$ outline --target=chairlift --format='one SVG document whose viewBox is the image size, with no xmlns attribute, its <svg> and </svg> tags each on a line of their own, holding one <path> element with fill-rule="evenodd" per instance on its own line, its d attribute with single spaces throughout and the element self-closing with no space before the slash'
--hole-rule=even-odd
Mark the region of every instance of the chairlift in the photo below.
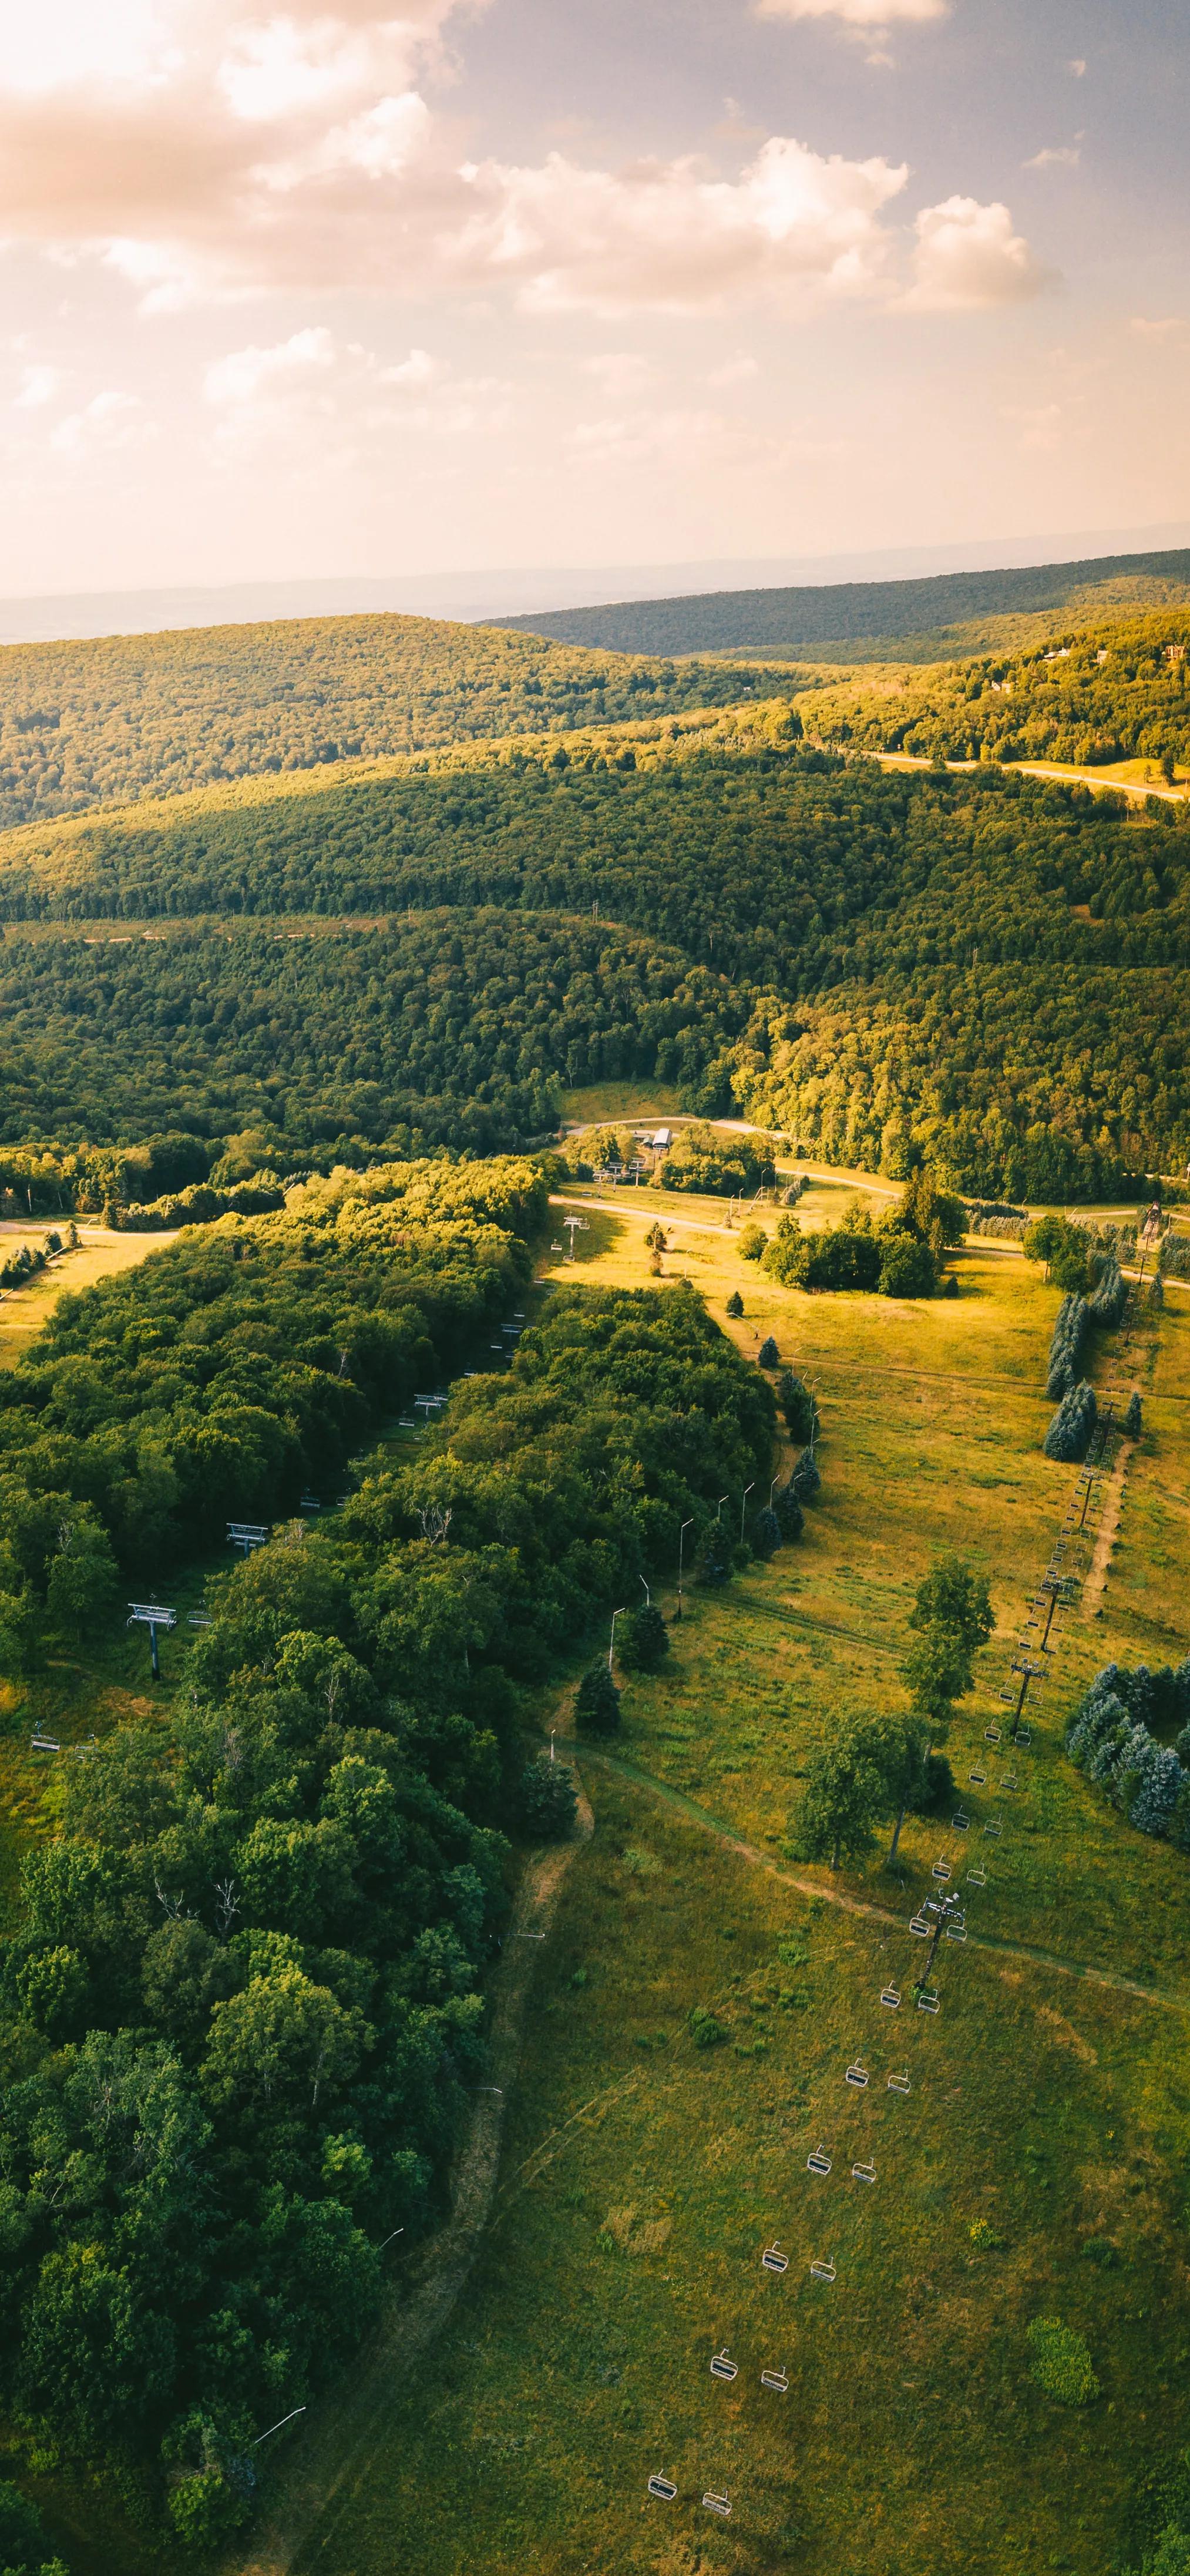
<svg viewBox="0 0 1190 2576">
<path fill-rule="evenodd" d="M 851 2169 L 852 2178 L 864 2183 L 874 2184 L 876 2177 L 876 2170 L 873 2162 L 861 2161 L 854 2164 Z"/>
<path fill-rule="evenodd" d="M 987 1885 L 986 1871 L 974 1867 L 968 1874 L 967 1884 L 982 1888 Z"/>
<path fill-rule="evenodd" d="M 678 2489 L 674 2481 L 662 2473 L 655 2473 L 647 2480 L 647 2493 L 656 2500 L 673 2501 L 677 2499 Z"/>
<path fill-rule="evenodd" d="M 991 1743 L 999 1743 L 1001 1739 L 1000 1728 L 994 1725 L 984 1730 L 984 1741 Z"/>
<path fill-rule="evenodd" d="M 760 2380 L 762 2388 L 771 2392 L 783 2394 L 788 2393 L 789 2382 L 787 2373 L 783 2370 L 761 2369 Z"/>
<path fill-rule="evenodd" d="M 780 2251 L 779 2243 L 775 2242 L 771 2247 L 764 2249 L 761 2259 L 763 2268 L 769 2273 L 780 2276 L 788 2270 L 789 2258 Z"/>
<path fill-rule="evenodd" d="M 900 1991 L 890 1984 L 881 1990 L 880 2001 L 882 2005 L 892 2009 L 900 2008 L 901 1996 Z"/>
<path fill-rule="evenodd" d="M 856 2089 L 865 2089 L 869 2080 L 868 2072 L 857 2059 L 846 2069 L 845 2082 Z"/>
<path fill-rule="evenodd" d="M 887 2089 L 899 2095 L 907 2096 L 911 2089 L 909 2073 L 905 2072 L 890 2074 L 887 2079 Z"/>
<path fill-rule="evenodd" d="M 59 1752 L 61 1748 L 59 1741 L 51 1738 L 46 1735 L 38 1733 L 33 1735 L 31 1739 L 31 1750 Z"/>
<path fill-rule="evenodd" d="M 986 1784 L 987 1773 L 980 1769 L 973 1769 L 969 1774 L 969 1780 L 971 1784 L 981 1786 Z"/>
<path fill-rule="evenodd" d="M 723 2519 L 730 2518 L 732 2510 L 730 2500 L 725 2494 L 715 2491 L 708 2491 L 703 2494 L 702 2503 L 704 2508 Z"/>
<path fill-rule="evenodd" d="M 822 2148 L 818 2147 L 807 2157 L 807 2170 L 824 2177 L 830 2174 L 832 2167 L 831 2159 Z"/>
<path fill-rule="evenodd" d="M 957 1942 L 965 1942 L 967 1935 L 965 1923 L 952 1921 L 946 1925 L 946 1937 Z"/>
<path fill-rule="evenodd" d="M 710 2374 L 718 2380 L 730 2383 L 738 2376 L 738 2364 L 731 2360 L 725 2347 L 721 2352 L 712 2357 L 710 2364 Z"/>
<path fill-rule="evenodd" d="M 300 1497 L 299 1510 L 305 1513 L 318 1512 L 321 1507 L 319 1499 L 307 1492 Z"/>
<path fill-rule="evenodd" d="M 983 1829 L 985 1836 L 993 1838 L 999 1838 L 1002 1832 L 1002 1825 L 999 1819 L 988 1819 L 985 1823 Z"/>
<path fill-rule="evenodd" d="M 909 1927 L 911 1934 L 920 1937 L 928 1937 L 932 1927 L 920 1912 L 911 1919 Z"/>
<path fill-rule="evenodd" d="M 1018 1777 L 1013 1771 L 1003 1776 L 1000 1787 L 1003 1792 L 1012 1793 L 1018 1788 Z"/>
<path fill-rule="evenodd" d="M 930 2013 L 936 2014 L 940 2008 L 940 1999 L 936 1989 L 923 1989 L 918 1995 L 917 1999 L 918 2009 Z"/>
<path fill-rule="evenodd" d="M 956 1812 L 951 1821 L 952 1831 L 966 1832 L 969 1828 L 971 1818 L 960 1808 Z"/>
<path fill-rule="evenodd" d="M 809 2267 L 811 2278 L 828 2283 L 833 2283 L 836 2278 L 836 2267 L 832 2258 L 812 2260 Z"/>
<path fill-rule="evenodd" d="M 1018 1745 L 1027 1748 L 1031 1746 L 1032 1741 L 1031 1728 L 1024 1724 L 1020 1724 L 1017 1731 L 1016 1741 Z"/>
<path fill-rule="evenodd" d="M 933 1863 L 931 1875 L 935 1881 L 944 1882 L 948 1881 L 952 1874 L 951 1864 L 947 1860 L 940 1858 Z"/>
</svg>

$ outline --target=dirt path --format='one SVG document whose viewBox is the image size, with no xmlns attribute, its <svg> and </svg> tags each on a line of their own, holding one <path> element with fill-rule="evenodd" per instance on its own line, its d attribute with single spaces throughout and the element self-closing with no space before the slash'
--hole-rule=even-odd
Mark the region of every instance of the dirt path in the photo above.
<svg viewBox="0 0 1190 2576">
<path fill-rule="evenodd" d="M 1094 1617 L 1106 1586 L 1112 1548 L 1119 1528 L 1126 1478 L 1133 1443 L 1122 1443 L 1119 1456 L 1106 1485 L 1106 1490 L 1087 1575 L 1082 1589 L 1081 1610 L 1085 1621 Z"/>
<path fill-rule="evenodd" d="M 584 1758 L 607 1768 L 676 1810 L 715 1838 L 749 1866 L 760 1867 L 779 1882 L 857 1917 L 865 1918 L 899 1932 L 906 1932 L 906 1915 L 802 1877 L 772 1859 L 686 1795 L 661 1782 L 622 1757 L 584 1745 Z M 1041 1948 L 968 1931 L 966 1947 L 1045 1966 L 1061 1974 L 1170 2009 L 1190 2013 L 1190 1993 L 1179 1995 L 1123 1978 L 1082 1963 L 1068 1961 Z"/>
<path fill-rule="evenodd" d="M 593 1810 L 579 1782 L 578 1831 L 569 1843 L 548 1849 L 525 1873 L 505 1939 L 503 1956 L 494 1982 L 489 2040 L 490 2090 L 481 2090 L 453 2173 L 451 2217 L 414 2259 L 401 2293 L 346 2383 L 311 2411 L 295 2444 L 278 2498 L 266 2524 L 252 2539 L 249 2558 L 234 2554 L 223 2561 L 223 2576 L 288 2576 L 318 2526 L 320 2544 L 368 2473 L 395 2383 L 446 2322 L 475 2260 L 495 2193 L 502 2140 L 504 2106 L 519 2064 L 525 2011 L 538 1962 L 566 1872 L 593 1830 Z"/>
</svg>

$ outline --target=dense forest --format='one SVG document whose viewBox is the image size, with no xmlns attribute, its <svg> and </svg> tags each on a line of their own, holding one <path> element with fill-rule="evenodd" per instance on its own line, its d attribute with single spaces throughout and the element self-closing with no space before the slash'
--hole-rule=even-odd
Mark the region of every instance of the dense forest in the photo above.
<svg viewBox="0 0 1190 2576">
<path fill-rule="evenodd" d="M 110 1144 L 153 1136 L 173 1126 L 214 1140 L 251 1130 L 253 1155 L 285 1171 L 314 1152 L 322 1162 L 357 1146 L 409 1152 L 444 1144 L 485 1152 L 549 1134 L 559 1124 L 560 1085 L 652 1074 L 717 1107 L 731 1101 L 725 1077 L 710 1070 L 748 1023 L 751 1001 L 721 976 L 641 934 L 546 912 L 528 914 L 485 908 L 444 911 L 360 930 L 313 924 L 302 936 L 251 923 L 173 930 L 128 942 L 8 935 L 0 949 L 0 1143 L 35 1138 Z M 95 1199 L 149 1195 L 94 1171 Z M 207 1164 L 161 1181 L 161 1189 L 207 1178 Z M 0 1152 L 0 1179 L 25 1168 Z"/>
<path fill-rule="evenodd" d="M 497 630 L 396 615 L 377 614 L 0 648 L 0 826 L 142 797 L 164 797 L 200 784 L 399 753 L 521 731 L 550 732 L 657 711 L 721 704 L 764 693 L 773 681 L 744 671 L 595 654 Z"/>
<path fill-rule="evenodd" d="M 738 1104 L 821 1157 L 903 1171 L 925 1154 L 977 1195 L 1101 1196 L 1144 1169 L 1176 1170 L 1190 1153 L 1186 1007 L 1190 966 L 1190 837 L 1168 807 L 1130 818 L 1120 801 L 1001 770 L 895 772 L 805 746 L 786 703 L 711 718 L 574 735 L 568 743 L 487 745 L 352 781 L 249 786 L 10 834 L 0 850 L 0 885 L 10 924 L 0 956 L 8 1144 L 183 1127 L 211 1137 L 256 1130 L 246 1170 L 387 1143 L 512 1148 L 551 1124 L 559 1084 L 654 1072 L 704 1115 Z M 103 937 L 101 924 L 186 920 L 169 938 Z M 80 938 L 20 928 L 35 917 L 98 925 Z"/>
<path fill-rule="evenodd" d="M 273 1542 L 208 1590 L 210 1621 L 187 1652 L 187 1688 L 72 1760 L 64 1783 L 64 1831 L 26 1862 L 21 1920 L 0 1955 L 9 2077 L 0 2122 L 5 2242 L 4 2402 L 41 2448 L 112 2470 L 146 2526 L 204 2546 L 228 2537 L 253 2509 L 252 2441 L 345 2361 L 377 2309 L 391 2231 L 412 2240 L 433 2223 L 484 2050 L 482 1979 L 507 1911 L 506 1833 L 548 1830 L 570 1775 L 526 1766 L 516 1684 L 542 1676 L 602 1609 L 672 1562 L 682 1523 L 713 1532 L 716 1498 L 769 1473 L 776 1406 L 767 1384 L 710 1322 L 694 1292 L 559 1292 L 498 1373 L 457 1378 L 444 1421 L 405 1462 L 363 1457 L 348 1500 L 314 1529 L 285 1518 L 306 1479 L 341 1481 L 350 1449 L 423 1378 L 457 1373 L 526 1278 L 544 1187 L 533 1166 L 432 1164 L 315 1186 L 283 1217 L 233 1223 L 64 1303 L 20 1369 L 1 1378 L 5 1663 L 10 1670 L 116 1618 L 119 1570 L 143 1581 L 246 1509 L 279 1521 Z"/>
<path fill-rule="evenodd" d="M 1143 758 L 1173 777 L 1175 765 L 1190 764 L 1190 696 L 1186 678 L 1190 612 L 1176 611 L 1060 632 L 1050 644 L 1016 654 L 988 654 L 918 677 L 892 673 L 875 683 L 833 688 L 813 698 L 814 737 L 832 746 L 905 752 L 929 758 L 1055 761 L 1085 767 Z"/>
<path fill-rule="evenodd" d="M 777 587 L 613 604 L 502 620 L 502 629 L 536 633 L 575 646 L 629 653 L 681 655 L 728 652 L 802 654 L 811 659 L 935 659 L 949 651 L 978 649 L 983 631 L 1003 621 L 1034 620 L 1046 631 L 1055 618 L 1080 623 L 1144 606 L 1190 600 L 1190 549 L 1005 569 L 955 573 L 898 581 Z"/>
</svg>

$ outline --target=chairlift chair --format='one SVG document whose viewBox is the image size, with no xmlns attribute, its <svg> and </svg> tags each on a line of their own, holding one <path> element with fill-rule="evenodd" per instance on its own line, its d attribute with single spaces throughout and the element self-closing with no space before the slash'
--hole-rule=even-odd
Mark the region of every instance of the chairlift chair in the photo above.
<svg viewBox="0 0 1190 2576">
<path fill-rule="evenodd" d="M 847 2084 L 857 2089 L 865 2089 L 869 2080 L 868 2072 L 860 2061 L 856 2060 L 846 2068 L 845 2080 Z"/>
<path fill-rule="evenodd" d="M 965 1924 L 960 1922 L 951 1922 L 946 1925 L 946 1938 L 958 1942 L 965 1942 L 967 1935 Z"/>
<path fill-rule="evenodd" d="M 760 2380 L 762 2388 L 771 2392 L 783 2394 L 788 2393 L 789 2384 L 788 2375 L 783 2369 L 779 2370 L 761 2369 Z"/>
<path fill-rule="evenodd" d="M 918 2009 L 930 2013 L 936 2014 L 940 2008 L 940 1999 L 936 1989 L 923 1989 L 917 1998 Z"/>
<path fill-rule="evenodd" d="M 969 1780 L 971 1784 L 979 1786 L 985 1785 L 987 1776 L 985 1770 L 973 1769 L 969 1774 Z"/>
<path fill-rule="evenodd" d="M 900 1991 L 890 1984 L 881 1990 L 880 2001 L 882 2005 L 892 2009 L 899 2008 L 901 2000 Z"/>
<path fill-rule="evenodd" d="M 31 1737 L 31 1749 L 57 1752 L 61 1749 L 59 1741 L 38 1732 Z"/>
<path fill-rule="evenodd" d="M 647 2491 L 650 2497 L 665 2501 L 675 2501 L 678 2494 L 676 2483 L 662 2473 L 655 2473 L 647 2480 Z"/>
<path fill-rule="evenodd" d="M 930 1923 L 920 1914 L 916 1914 L 911 1920 L 909 1927 L 911 1934 L 920 1937 L 928 1937 L 931 1929 Z"/>
<path fill-rule="evenodd" d="M 983 1831 L 985 1836 L 993 1838 L 1000 1838 L 1002 1831 L 1002 1825 L 1000 1819 L 989 1819 L 984 1823 Z"/>
<path fill-rule="evenodd" d="M 911 2089 L 909 2073 L 905 2072 L 890 2074 L 887 2079 L 887 2089 L 899 2095 L 907 2096 Z"/>
<path fill-rule="evenodd" d="M 1030 1747 L 1032 1742 L 1031 1728 L 1022 1723 L 1018 1728 L 1016 1740 L 1017 1744 L 1026 1748 Z"/>
<path fill-rule="evenodd" d="M 819 2258 L 811 2261 L 809 2268 L 812 2279 L 832 2284 L 836 2278 L 836 2266 L 832 2258 Z"/>
<path fill-rule="evenodd" d="M 953 1831 L 966 1832 L 969 1828 L 971 1818 L 959 1807 L 951 1821 Z"/>
<path fill-rule="evenodd" d="M 807 2169 L 817 2175 L 825 2177 L 830 2174 L 832 2167 L 831 2159 L 822 2148 L 818 2147 L 807 2157 Z"/>
<path fill-rule="evenodd" d="M 702 2503 L 704 2508 L 723 2519 L 730 2518 L 732 2510 L 731 2502 L 725 2494 L 715 2491 L 708 2491 L 703 2494 Z"/>
<path fill-rule="evenodd" d="M 1003 1776 L 1000 1785 L 1001 1791 L 1008 1793 L 1016 1791 L 1018 1785 L 1018 1777 L 1013 1771 Z"/>
<path fill-rule="evenodd" d="M 727 2349 L 723 2348 L 721 2352 L 712 2357 L 710 2364 L 710 2374 L 718 2380 L 730 2383 L 738 2376 L 738 2366 L 729 2356 Z"/>
<path fill-rule="evenodd" d="M 974 1867 L 968 1874 L 968 1885 L 984 1888 L 987 1884 L 986 1871 Z"/>
<path fill-rule="evenodd" d="M 952 1874 L 951 1863 L 940 1857 L 933 1865 L 931 1875 L 935 1881 L 944 1882 L 948 1881 Z"/>
<path fill-rule="evenodd" d="M 1000 1728 L 994 1725 L 984 1730 L 984 1741 L 991 1743 L 999 1743 L 1001 1739 Z"/>
<path fill-rule="evenodd" d="M 771 2247 L 764 2249 L 761 2259 L 763 2268 L 771 2274 L 781 2276 L 788 2270 L 789 2258 L 780 2250 L 779 2243 L 775 2242 Z"/>
<path fill-rule="evenodd" d="M 876 2177 L 876 2171 L 874 2163 L 869 2161 L 861 2161 L 854 2164 L 851 2169 L 852 2178 L 863 2183 L 874 2184 Z"/>
</svg>

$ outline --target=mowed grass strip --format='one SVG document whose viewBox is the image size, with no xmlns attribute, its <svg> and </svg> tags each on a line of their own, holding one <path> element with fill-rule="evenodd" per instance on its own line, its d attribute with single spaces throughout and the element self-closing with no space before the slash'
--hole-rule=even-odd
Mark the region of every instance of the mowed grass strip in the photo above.
<svg viewBox="0 0 1190 2576">
<path fill-rule="evenodd" d="M 310 2535 L 294 2573 L 524 2576 L 783 2568 L 893 2576 L 914 2565 L 987 2573 L 1057 2564 L 1098 2576 L 1112 2561 L 1143 2436 L 1186 2438 L 1186 2315 L 1168 2287 L 1184 2270 L 1180 2184 L 1171 2168 L 1188 2130 L 1181 2027 L 1142 2004 L 964 1951 L 946 1959 L 939 2018 L 882 2013 L 877 1991 L 891 1969 L 908 1970 L 909 1941 L 792 1896 L 602 1770 L 591 1772 L 596 1838 L 571 1871 L 559 1930 L 539 1974 L 523 2082 L 511 2101 L 503 2185 L 481 2257 L 437 2348 L 393 2394 L 384 2433 Z M 1037 2314 L 1058 2314 L 1088 2338 L 1103 2395 L 1077 2415 L 1054 2404 L 1029 2380 L 1026 2327 Z M 718 2529 L 698 2501 L 708 2486 L 731 2495 L 732 2522 Z M 677 2505 L 650 2503 L 644 2485 L 655 2468 L 678 2480 Z M 741 2370 L 730 2389 L 711 2382 L 710 2356 L 725 2344 Z M 724 2037 L 699 2048 L 688 2025 L 695 2007 L 714 2015 Z M 763 2274 L 760 2250 L 777 2238 L 791 2260 L 784 2280 Z M 830 2253 L 838 2269 L 833 2287 L 809 2279 L 810 2259 Z M 872 2075 L 862 2095 L 843 2080 L 857 2050 Z M 828 2179 L 807 2172 L 806 2155 L 821 2142 L 833 2158 Z M 788 2372 L 788 2396 L 760 2389 L 763 2366 Z M 887 2072 L 908 2069 L 909 2099 L 888 2093 Z M 1002 2242 L 985 2250 L 970 2235 L 981 2219 Z M 856 2161 L 875 2163 L 874 2186 L 851 2180 Z"/>
</svg>

